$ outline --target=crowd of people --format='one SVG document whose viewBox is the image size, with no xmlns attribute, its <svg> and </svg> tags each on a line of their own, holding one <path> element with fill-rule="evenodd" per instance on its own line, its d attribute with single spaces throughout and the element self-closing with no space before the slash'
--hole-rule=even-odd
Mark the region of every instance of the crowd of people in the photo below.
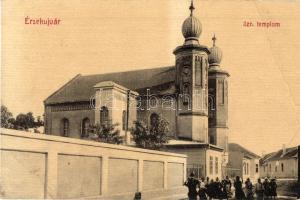
<svg viewBox="0 0 300 200">
<path fill-rule="evenodd" d="M 195 174 L 192 172 L 187 180 L 184 185 L 188 187 L 188 194 L 189 200 L 197 200 L 198 196 L 202 200 L 221 199 L 225 199 L 234 198 L 240 200 L 244 199 L 251 200 L 255 197 L 260 200 L 267 199 L 274 199 L 278 196 L 276 191 L 277 189 L 276 179 L 270 179 L 266 178 L 263 182 L 259 178 L 256 184 L 252 184 L 249 178 L 244 182 L 238 175 L 233 182 L 228 176 L 223 180 L 219 180 L 219 178 L 211 179 L 208 176 L 206 179 L 202 178 L 199 180 L 195 178 Z"/>
</svg>

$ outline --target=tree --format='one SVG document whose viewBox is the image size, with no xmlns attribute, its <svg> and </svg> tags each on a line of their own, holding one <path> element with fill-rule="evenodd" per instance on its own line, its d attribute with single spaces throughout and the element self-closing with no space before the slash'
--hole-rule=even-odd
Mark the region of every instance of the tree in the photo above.
<svg viewBox="0 0 300 200">
<path fill-rule="evenodd" d="M 105 124 L 99 125 L 101 124 L 97 124 L 91 126 L 88 131 L 88 137 L 96 141 L 101 142 L 113 144 L 121 144 L 123 141 L 123 137 L 120 136 L 120 131 L 117 129 L 114 128 L 119 125 L 117 124 Z"/>
<path fill-rule="evenodd" d="M 1 105 L 1 127 L 6 128 L 24 130 L 26 130 L 30 128 L 34 128 L 39 127 L 44 125 L 44 123 L 40 116 L 37 117 L 36 122 L 32 112 L 28 112 L 27 114 L 19 113 L 21 114 L 17 115 L 16 119 L 12 117 L 14 116 L 12 114 L 5 105 Z"/>
<path fill-rule="evenodd" d="M 1 106 L 1 127 L 6 128 L 13 128 L 13 124 L 11 123 L 13 119 L 12 117 L 13 117 L 12 113 L 10 112 L 6 106 L 2 105 Z"/>
<path fill-rule="evenodd" d="M 37 116 L 36 123 L 35 121 L 35 126 L 38 127 L 45 125 L 44 124 L 43 119 L 42 121 L 41 116 Z"/>
<path fill-rule="evenodd" d="M 169 128 L 168 126 L 169 124 L 166 120 L 162 119 L 158 119 L 157 123 L 152 124 L 149 128 L 144 122 L 138 121 L 135 122 L 135 126 L 131 131 L 131 133 L 136 144 L 136 146 L 143 148 L 152 149 L 160 149 L 164 144 L 168 142 L 169 138 L 168 136 Z"/>
<path fill-rule="evenodd" d="M 29 128 L 34 128 L 35 126 L 35 121 L 33 115 L 33 113 L 31 112 L 26 113 L 28 114 L 19 113 L 21 114 L 17 115 L 15 123 L 15 127 L 18 129 L 23 129 L 27 130 Z"/>
</svg>

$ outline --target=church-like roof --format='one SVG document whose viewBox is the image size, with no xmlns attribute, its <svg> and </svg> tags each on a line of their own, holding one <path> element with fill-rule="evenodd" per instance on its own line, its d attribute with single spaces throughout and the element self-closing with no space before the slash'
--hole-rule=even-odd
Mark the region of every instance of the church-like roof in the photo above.
<svg viewBox="0 0 300 200">
<path fill-rule="evenodd" d="M 212 39 L 213 41 L 213 46 L 208 50 L 210 50 L 210 54 L 208 56 L 208 61 L 211 67 L 212 66 L 217 66 L 215 65 L 219 66 L 222 60 L 222 56 L 223 54 L 221 49 L 215 44 L 217 39 L 214 34 Z"/>
<path fill-rule="evenodd" d="M 175 66 L 166 67 L 147 69 L 140 70 L 121 72 L 104 74 L 88 75 L 82 75 L 80 74 L 76 76 L 63 86 L 51 95 L 44 101 L 45 105 L 63 103 L 80 102 L 89 101 L 91 97 L 95 94 L 95 90 L 93 87 L 98 83 L 104 81 L 112 81 L 120 85 L 132 90 L 139 92 L 148 88 L 161 85 L 175 81 Z"/>
<path fill-rule="evenodd" d="M 183 22 L 182 29 L 182 33 L 185 39 L 185 45 L 192 44 L 199 44 L 199 43 L 198 39 L 201 34 L 202 30 L 202 25 L 200 21 L 194 16 L 193 17 L 193 12 L 195 8 L 193 4 L 193 0 L 192 0 L 189 8 L 190 10 L 190 16 Z"/>
</svg>

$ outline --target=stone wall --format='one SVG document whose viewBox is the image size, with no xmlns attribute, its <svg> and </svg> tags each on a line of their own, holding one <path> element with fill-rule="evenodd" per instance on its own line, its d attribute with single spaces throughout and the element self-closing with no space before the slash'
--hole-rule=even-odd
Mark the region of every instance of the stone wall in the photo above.
<svg viewBox="0 0 300 200">
<path fill-rule="evenodd" d="M 184 155 L 136 148 L 95 142 L 63 137 L 38 134 L 5 129 L 1 129 L 1 163 L 0 198 L 31 198 L 35 199 L 42 198 L 85 198 L 85 197 L 101 199 L 133 199 L 134 193 L 138 191 L 142 192 L 143 199 L 151 199 L 155 196 L 168 195 L 173 195 L 179 191 L 183 191 L 183 183 L 185 179 L 186 169 L 186 156 Z"/>
</svg>

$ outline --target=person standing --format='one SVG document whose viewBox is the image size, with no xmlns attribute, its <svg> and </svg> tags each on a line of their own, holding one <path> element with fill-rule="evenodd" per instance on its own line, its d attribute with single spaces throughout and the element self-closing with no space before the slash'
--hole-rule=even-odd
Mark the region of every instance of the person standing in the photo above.
<svg viewBox="0 0 300 200">
<path fill-rule="evenodd" d="M 244 199 L 245 197 L 242 186 L 242 183 L 239 176 L 236 176 L 236 179 L 234 183 L 235 191 L 235 198 L 238 200 Z"/>
<path fill-rule="evenodd" d="M 222 186 L 218 177 L 217 177 L 215 182 L 214 189 L 214 195 L 215 193 L 214 198 L 219 199 L 221 199 L 222 191 Z"/>
<path fill-rule="evenodd" d="M 201 178 L 200 182 L 199 193 L 198 192 L 200 200 L 207 200 L 206 191 L 206 184 L 204 178 Z"/>
<path fill-rule="evenodd" d="M 208 177 L 206 177 L 206 180 L 205 183 L 207 189 L 210 182 L 210 178 Z"/>
<path fill-rule="evenodd" d="M 270 184 L 268 178 L 265 178 L 264 183 L 263 181 L 264 194 L 265 198 L 267 198 L 268 199 L 270 195 Z"/>
<path fill-rule="evenodd" d="M 249 178 L 248 177 L 245 183 L 246 195 L 246 199 L 250 200 L 254 199 L 253 192 L 253 186 Z"/>
<path fill-rule="evenodd" d="M 264 190 L 263 185 L 260 178 L 259 178 L 255 186 L 255 191 L 257 199 L 258 200 L 263 200 Z"/>
<path fill-rule="evenodd" d="M 276 179 L 272 179 L 270 183 L 270 194 L 271 198 L 274 198 L 274 200 L 277 196 L 277 186 Z"/>
<path fill-rule="evenodd" d="M 207 186 L 207 194 L 210 200 L 213 198 L 214 198 L 214 180 L 212 179 L 210 179 L 210 182 Z"/>
<path fill-rule="evenodd" d="M 189 200 L 197 200 L 197 196 L 198 192 L 197 191 L 197 187 L 199 187 L 199 182 L 196 178 L 195 180 L 195 174 L 192 172 L 190 175 L 190 176 L 184 184 L 184 185 L 188 187 L 188 196 Z"/>
<path fill-rule="evenodd" d="M 141 198 L 141 192 L 136 192 L 134 198 L 134 200 L 141 200 L 142 196 Z"/>
<path fill-rule="evenodd" d="M 227 196 L 227 199 L 231 198 L 232 194 L 231 189 L 232 185 L 231 181 L 227 175 L 224 182 Z"/>
<path fill-rule="evenodd" d="M 225 178 L 223 181 L 222 179 L 221 186 L 221 192 L 220 199 L 228 199 L 228 192 L 226 187 L 226 183 Z"/>
</svg>

